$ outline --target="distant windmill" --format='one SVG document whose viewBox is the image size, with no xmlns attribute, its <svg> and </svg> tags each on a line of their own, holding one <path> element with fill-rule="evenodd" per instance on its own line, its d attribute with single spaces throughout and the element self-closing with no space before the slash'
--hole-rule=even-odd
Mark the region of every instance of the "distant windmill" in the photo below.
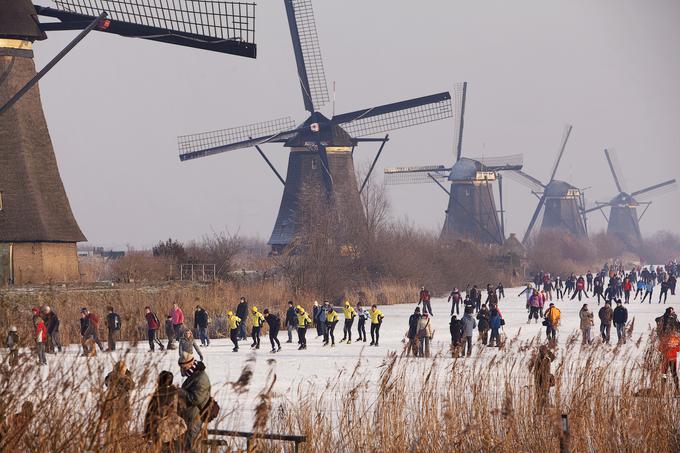
<svg viewBox="0 0 680 453">
<path fill-rule="evenodd" d="M 440 236 L 441 240 L 446 241 L 462 238 L 481 243 L 503 245 L 505 238 L 501 171 L 522 170 L 523 155 L 518 155 L 484 158 L 470 158 L 462 157 L 462 146 L 465 106 L 467 90 L 467 82 L 456 85 L 454 93 L 454 114 L 456 121 L 456 127 L 454 131 L 455 143 L 455 160 L 453 166 L 436 165 L 416 167 L 385 168 L 385 183 L 389 185 L 423 183 L 435 183 L 449 195 L 449 201 L 444 226 Z M 495 203 L 492 183 L 497 181 L 499 185 L 500 211 L 500 222 Z M 450 191 L 442 184 L 447 181 L 451 183 Z"/>
<path fill-rule="evenodd" d="M 329 119 L 318 111 L 329 99 L 311 0 L 284 0 L 292 41 L 304 106 L 311 116 L 296 128 L 292 119 L 285 118 L 231 129 L 178 137 L 181 162 L 243 148 L 255 147 L 284 186 L 282 199 L 273 232 L 268 242 L 274 252 L 280 252 L 303 234 L 302 216 L 310 207 L 312 202 L 319 202 L 340 220 L 357 219 L 363 216 L 353 162 L 354 147 L 360 142 L 370 141 L 382 143 L 362 187 L 372 171 L 388 138 L 361 138 L 388 131 L 447 118 L 452 115 L 450 97 L 448 92 L 336 115 Z M 259 147 L 266 143 L 281 143 L 290 150 L 286 179 L 277 171 Z"/>
<path fill-rule="evenodd" d="M 506 173 L 513 179 L 529 187 L 539 200 L 523 239 L 524 244 L 528 241 L 540 214 L 543 213 L 543 219 L 540 231 L 553 230 L 559 230 L 567 232 L 573 236 L 578 238 L 587 236 L 587 226 L 585 218 L 585 202 L 582 190 L 567 182 L 555 179 L 559 165 L 565 151 L 567 142 L 572 130 L 572 125 L 567 125 L 565 130 L 556 160 L 554 164 L 547 183 L 545 184 L 521 170 Z"/>
<path fill-rule="evenodd" d="M 638 221 L 644 216 L 652 201 L 644 201 L 650 198 L 677 189 L 676 179 L 668 180 L 631 193 L 628 189 L 619 167 L 616 153 L 612 150 L 605 149 L 604 153 L 611 171 L 618 194 L 608 202 L 596 202 L 596 207 L 589 208 L 584 212 L 588 213 L 599 210 L 608 222 L 607 234 L 616 236 L 625 243 L 634 246 L 640 245 L 642 238 Z M 637 209 L 638 205 L 645 205 L 643 212 L 638 216 Z M 610 206 L 610 214 L 608 219 L 605 213 L 604 208 Z"/>
<path fill-rule="evenodd" d="M 213 1 L 209 3 L 189 0 L 55 0 L 56 8 L 38 6 L 27 0 L 0 0 L 0 286 L 7 284 L 58 282 L 80 279 L 75 243 L 86 240 L 74 217 L 60 176 L 41 101 L 38 81 L 90 32 L 95 31 L 242 56 L 255 57 L 254 30 L 254 4 Z M 34 42 L 46 39 L 49 33 L 62 30 L 83 30 L 40 71 L 36 72 L 33 56 Z M 105 89 L 92 94 L 92 114 L 107 107 L 109 100 Z M 81 77 L 80 72 L 74 72 L 71 77 Z M 48 20 L 40 23 L 38 16 Z"/>
</svg>

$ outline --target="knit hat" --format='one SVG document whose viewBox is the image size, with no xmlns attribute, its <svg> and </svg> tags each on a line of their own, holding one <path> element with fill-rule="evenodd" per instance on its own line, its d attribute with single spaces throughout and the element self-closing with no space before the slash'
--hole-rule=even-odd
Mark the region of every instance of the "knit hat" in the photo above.
<svg viewBox="0 0 680 453">
<path fill-rule="evenodd" d="M 15 326 L 10 326 L 9 331 L 12 332 L 17 332 L 17 327 Z"/>
<path fill-rule="evenodd" d="M 253 306 L 252 308 L 252 312 L 255 313 L 257 313 L 258 310 L 256 306 Z"/>
<path fill-rule="evenodd" d="M 233 316 L 233 312 L 232 311 L 228 311 L 227 314 L 227 316 Z"/>
<path fill-rule="evenodd" d="M 80 313 L 87 313 L 88 309 L 86 307 L 82 307 L 80 311 L 82 312 Z"/>
<path fill-rule="evenodd" d="M 183 352 L 180 357 L 178 361 L 178 365 L 182 368 L 189 368 L 193 365 L 195 361 L 194 357 L 191 353 L 187 352 Z"/>
<path fill-rule="evenodd" d="M 32 310 L 33 314 L 37 316 L 41 315 L 40 314 L 40 309 L 37 307 L 33 307 Z"/>
<path fill-rule="evenodd" d="M 46 313 L 49 313 L 51 310 L 50 306 L 46 305 L 43 307 L 43 311 Z"/>
<path fill-rule="evenodd" d="M 345 302 L 345 306 L 350 306 L 350 303 L 347 299 Z"/>
</svg>

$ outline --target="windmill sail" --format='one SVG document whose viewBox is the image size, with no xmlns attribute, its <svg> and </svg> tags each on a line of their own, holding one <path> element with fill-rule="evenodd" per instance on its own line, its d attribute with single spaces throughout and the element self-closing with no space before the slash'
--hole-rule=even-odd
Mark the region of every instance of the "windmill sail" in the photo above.
<svg viewBox="0 0 680 453">
<path fill-rule="evenodd" d="M 638 199 L 648 199 L 652 197 L 673 191 L 677 189 L 677 183 L 675 179 L 656 184 L 643 189 L 631 193 L 631 197 Z"/>
<path fill-rule="evenodd" d="M 182 136 L 178 136 L 178 146 L 180 154 L 180 160 L 185 161 L 238 149 L 246 148 L 278 139 L 288 138 L 294 134 L 295 123 L 290 117 L 286 117 L 264 122 L 226 129 Z"/>
<path fill-rule="evenodd" d="M 452 170 L 442 165 L 429 165 L 431 166 L 407 167 L 400 167 L 386 168 L 384 171 L 384 181 L 386 185 L 434 183 L 436 181 L 445 182 L 448 177 L 448 173 Z"/>
<path fill-rule="evenodd" d="M 611 172 L 617 189 L 620 193 L 622 192 L 626 193 L 628 192 L 620 167 L 618 163 L 618 159 L 616 153 L 612 150 L 605 149 L 604 151 L 607 162 Z"/>
<path fill-rule="evenodd" d="M 555 178 L 559 165 L 564 154 L 568 140 L 572 130 L 572 125 L 567 125 L 564 132 L 559 150 L 551 172 L 551 176 L 550 177 L 549 182 L 552 182 Z"/>
<path fill-rule="evenodd" d="M 455 85 L 453 98 L 455 123 L 454 130 L 455 162 L 457 162 L 462 156 L 462 145 L 464 125 L 464 118 L 467 86 L 467 82 Z"/>
<path fill-rule="evenodd" d="M 311 0 L 285 0 L 286 9 L 296 62 L 298 74 L 302 92 L 305 109 L 311 113 L 318 110 L 329 101 L 329 97 L 318 37 Z"/>
<path fill-rule="evenodd" d="M 45 30 L 82 29 L 81 23 L 94 20 L 102 11 L 108 12 L 108 19 L 102 31 L 128 37 L 133 37 L 248 57 L 255 58 L 256 54 L 255 35 L 255 4 L 235 2 L 179 0 L 55 0 L 56 9 L 36 6 L 38 14 L 59 19 L 62 23 L 46 23 L 42 25 Z"/>
<path fill-rule="evenodd" d="M 452 116 L 451 95 L 447 92 L 437 94 L 360 110 L 334 116 L 332 122 L 341 126 L 346 131 L 356 137 L 362 137 L 448 118 Z"/>
</svg>

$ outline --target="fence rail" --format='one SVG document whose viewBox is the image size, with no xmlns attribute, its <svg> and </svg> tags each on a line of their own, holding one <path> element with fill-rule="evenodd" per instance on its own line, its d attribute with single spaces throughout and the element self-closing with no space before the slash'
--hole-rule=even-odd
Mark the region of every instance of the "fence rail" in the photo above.
<svg viewBox="0 0 680 453">
<path fill-rule="evenodd" d="M 213 446 L 227 446 L 229 442 L 222 437 L 240 437 L 246 439 L 246 451 L 249 452 L 253 450 L 253 444 L 255 440 L 271 440 L 293 442 L 294 444 L 294 452 L 299 453 L 299 448 L 300 444 L 306 442 L 306 436 L 300 435 L 274 434 L 270 434 L 247 432 L 228 430 L 209 429 L 208 432 L 209 437 L 205 442 L 205 444 Z"/>
</svg>

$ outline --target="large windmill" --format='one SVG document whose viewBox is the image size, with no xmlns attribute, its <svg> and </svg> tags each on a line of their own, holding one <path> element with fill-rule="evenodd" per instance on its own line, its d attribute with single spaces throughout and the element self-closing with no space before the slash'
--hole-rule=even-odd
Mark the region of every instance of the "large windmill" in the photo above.
<svg viewBox="0 0 680 453">
<path fill-rule="evenodd" d="M 200 2 L 188 0 L 56 0 L 56 8 L 34 6 L 29 0 L 0 0 L 0 286 L 9 283 L 68 281 L 80 278 L 75 243 L 86 240 L 74 217 L 60 177 L 41 102 L 37 81 L 45 74 L 92 30 L 255 58 L 254 29 L 254 5 L 228 2 Z M 33 59 L 33 42 L 47 38 L 46 32 L 58 30 L 82 30 L 79 35 L 37 74 Z M 101 103 L 100 94 L 94 94 L 93 103 Z M 48 18 L 46 22 L 39 22 L 38 17 Z"/>
<path fill-rule="evenodd" d="M 457 124 L 454 131 L 455 145 L 455 160 L 453 166 L 437 165 L 414 167 L 385 168 L 385 183 L 389 185 L 398 184 L 435 183 L 448 195 L 449 201 L 444 225 L 440 237 L 444 242 L 460 238 L 482 243 L 503 245 L 505 238 L 501 171 L 522 170 L 522 155 L 503 156 L 487 158 L 472 158 L 462 157 L 462 146 L 465 106 L 467 91 L 467 82 L 456 85 L 454 92 L 454 116 Z M 499 183 L 500 212 L 496 208 L 492 183 Z M 450 191 L 443 185 L 446 181 L 450 182 Z"/>
<path fill-rule="evenodd" d="M 315 202 L 321 205 L 341 223 L 359 219 L 363 216 L 353 162 L 354 146 L 363 141 L 382 142 L 371 168 L 372 170 L 389 136 L 374 139 L 368 136 L 451 117 L 450 94 L 447 92 L 327 117 L 318 111 L 329 99 L 312 7 L 311 0 L 284 0 L 304 106 L 310 115 L 302 124 L 296 127 L 292 119 L 286 118 L 231 129 L 179 137 L 180 160 L 185 161 L 243 148 L 255 147 L 285 187 L 274 229 L 268 243 L 274 252 L 279 252 L 304 235 L 303 213 L 311 208 L 310 204 Z M 259 146 L 266 143 L 281 143 L 290 150 L 287 172 L 285 180 L 269 161 Z"/>
<path fill-rule="evenodd" d="M 584 212 L 589 213 L 597 210 L 601 211 L 608 223 L 607 234 L 616 236 L 626 244 L 634 247 L 640 245 L 642 238 L 639 225 L 639 221 L 644 215 L 651 204 L 650 198 L 677 189 L 676 179 L 667 180 L 630 193 L 619 166 L 615 151 L 605 149 L 604 153 L 610 169 L 618 194 L 609 201 L 597 202 L 595 207 L 589 208 Z M 637 208 L 640 204 L 645 206 L 643 211 L 638 217 Z M 604 211 L 605 207 L 610 207 L 610 213 L 608 219 Z"/>
<path fill-rule="evenodd" d="M 539 200 L 523 239 L 524 244 L 528 241 L 535 225 L 542 213 L 543 217 L 540 231 L 551 230 L 558 230 L 566 232 L 577 238 L 587 236 L 587 226 L 585 216 L 585 203 L 583 191 L 567 182 L 555 179 L 559 165 L 566 149 L 567 142 L 572 130 L 572 125 L 567 125 L 565 130 L 558 153 L 547 183 L 545 184 L 521 170 L 509 172 L 508 176 L 529 187 Z"/>
</svg>

